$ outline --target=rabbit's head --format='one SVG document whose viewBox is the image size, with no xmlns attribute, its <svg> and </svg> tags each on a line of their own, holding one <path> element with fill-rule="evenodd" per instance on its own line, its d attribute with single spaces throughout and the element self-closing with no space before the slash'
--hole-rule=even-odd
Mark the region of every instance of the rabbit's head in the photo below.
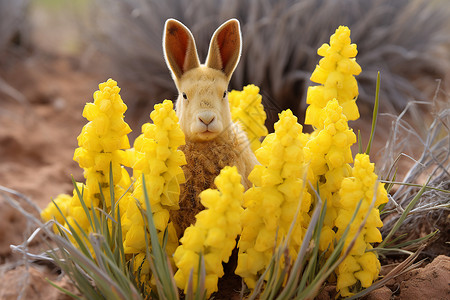
<svg viewBox="0 0 450 300">
<path fill-rule="evenodd" d="M 177 20 L 169 19 L 165 24 L 163 44 L 165 59 L 177 87 L 179 94 L 176 105 L 176 109 L 180 124 L 188 140 L 195 141 L 206 141 L 213 140 L 232 124 L 231 115 L 227 95 L 229 81 L 239 60 L 241 52 L 241 35 L 239 22 L 235 19 L 231 19 L 220 26 L 215 32 L 210 43 L 208 55 L 205 64 L 200 64 L 194 39 L 189 29 Z"/>
</svg>

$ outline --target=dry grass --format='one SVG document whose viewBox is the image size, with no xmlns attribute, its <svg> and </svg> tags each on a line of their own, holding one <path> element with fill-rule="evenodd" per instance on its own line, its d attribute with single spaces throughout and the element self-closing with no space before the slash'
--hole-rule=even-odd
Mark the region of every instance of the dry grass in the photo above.
<svg viewBox="0 0 450 300">
<path fill-rule="evenodd" d="M 437 101 L 437 94 L 433 102 L 410 102 L 402 113 L 396 117 L 392 116 L 392 127 L 391 134 L 386 143 L 383 153 L 384 160 L 378 166 L 383 177 L 392 179 L 400 162 L 408 160 L 410 167 L 402 171 L 394 181 L 401 182 L 408 184 L 394 185 L 391 200 L 385 209 L 395 213 L 386 214 L 382 231 L 384 235 L 390 231 L 399 218 L 401 213 L 415 197 L 423 184 L 427 183 L 428 188 L 426 188 L 416 205 L 402 224 L 396 235 L 408 234 L 403 240 L 410 240 L 421 237 L 435 230 L 440 231 L 435 240 L 425 252 L 432 257 L 450 251 L 450 247 L 447 242 L 450 236 L 448 225 L 450 216 L 450 125 L 450 97 L 438 88 L 437 93 L 443 93 L 444 102 Z M 432 113 L 433 118 L 428 123 L 417 115 L 427 107 Z M 406 155 L 404 151 L 407 147 L 415 148 L 414 154 Z M 423 125 L 423 130 L 418 130 L 417 125 Z"/>
<path fill-rule="evenodd" d="M 23 50 L 22 46 L 28 42 L 28 34 L 26 18 L 26 14 L 29 0 L 16 0 L 12 1 L 8 0 L 0 0 L 0 71 L 1 71 L 3 63 L 7 63 L 10 56 L 21 54 Z M 25 97 L 18 91 L 4 80 L 0 74 L 0 99 L 2 99 L 5 95 L 21 103 L 25 103 L 26 101 Z"/>
</svg>

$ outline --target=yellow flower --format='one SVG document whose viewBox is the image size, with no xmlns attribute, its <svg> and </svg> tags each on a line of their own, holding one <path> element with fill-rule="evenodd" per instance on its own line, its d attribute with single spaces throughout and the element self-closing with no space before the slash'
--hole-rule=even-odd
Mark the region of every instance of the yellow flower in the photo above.
<svg viewBox="0 0 450 300">
<path fill-rule="evenodd" d="M 108 212 L 111 207 L 110 179 L 110 171 L 113 176 L 113 186 L 116 201 L 123 195 L 131 183 L 128 173 L 121 165 L 127 163 L 127 156 L 123 150 L 129 148 L 129 144 L 127 134 L 132 131 L 124 121 L 124 113 L 127 107 L 123 102 L 119 94 L 120 89 L 115 81 L 111 79 L 99 85 L 99 90 L 94 93 L 94 102 L 86 104 L 82 114 L 89 122 L 83 128 L 81 133 L 78 137 L 78 147 L 74 153 L 74 158 L 84 170 L 85 184 L 77 183 L 77 188 L 83 196 L 83 201 L 87 208 L 89 214 L 94 214 L 93 208 L 100 207 Z M 91 230 L 86 212 L 82 206 L 75 188 L 72 197 L 65 195 L 59 195 L 55 201 L 70 224 L 79 224 L 87 233 Z M 46 221 L 54 217 L 67 227 L 61 214 L 51 202 L 48 207 L 42 212 L 42 218 Z M 103 207 L 102 194 L 107 207 Z"/>
<path fill-rule="evenodd" d="M 349 223 L 359 201 L 362 201 L 360 208 L 353 223 L 351 225 L 344 247 L 347 248 L 350 242 L 355 236 L 358 229 L 365 216 L 369 213 L 367 221 L 359 236 L 357 236 L 356 242 L 349 255 L 337 269 L 338 281 L 337 289 L 340 290 L 342 296 L 348 296 L 352 294 L 352 286 L 359 281 L 362 287 L 369 287 L 373 281 L 377 279 L 380 268 L 380 264 L 375 252 L 366 252 L 372 248 L 371 243 L 377 242 L 381 242 L 381 235 L 377 227 L 381 227 L 383 224 L 379 215 L 378 205 L 388 202 L 387 193 L 381 184 L 377 184 L 377 177 L 374 171 L 374 164 L 370 162 L 369 156 L 365 154 L 357 154 L 355 158 L 354 166 L 351 172 L 351 176 L 343 179 L 339 193 L 340 199 L 339 204 L 340 208 L 336 223 L 338 230 L 336 234 L 339 239 Z M 376 196 L 375 206 L 369 211 L 375 192 Z"/>
<path fill-rule="evenodd" d="M 307 103 L 310 104 L 306 111 L 305 120 L 305 124 L 310 124 L 317 128 L 322 128 L 323 125 L 320 119 L 320 111 L 331 99 L 337 99 L 344 113 L 348 120 L 355 120 L 359 118 L 359 112 L 355 102 L 358 95 L 358 87 L 354 75 L 358 75 L 361 71 L 361 67 L 357 63 L 354 57 L 357 55 L 356 44 L 351 44 L 350 35 L 350 30 L 345 26 L 340 26 L 330 38 L 330 44 L 323 44 L 317 51 L 319 55 L 324 57 L 319 62 L 311 76 L 311 81 L 322 85 L 316 86 L 312 86 L 308 88 L 307 99 Z"/>
<path fill-rule="evenodd" d="M 217 283 L 219 278 L 223 276 L 223 271 L 222 262 L 227 262 L 236 244 L 235 239 L 241 231 L 240 221 L 243 210 L 241 206 L 244 188 L 241 183 L 241 177 L 238 173 L 236 167 L 230 167 L 226 166 L 216 178 L 214 182 L 218 189 L 216 190 L 210 189 L 203 191 L 200 195 L 201 203 L 205 206 L 205 210 L 201 211 L 196 217 L 196 223 L 186 229 L 183 236 L 180 240 L 182 244 L 176 250 L 173 257 L 178 270 L 175 274 L 174 278 L 178 287 L 186 291 L 188 282 L 189 275 L 192 269 L 194 281 L 194 290 L 197 285 L 198 266 L 200 254 L 204 257 L 206 274 L 205 283 L 208 297 L 217 290 Z"/>
<path fill-rule="evenodd" d="M 309 221 L 309 211 L 311 203 L 311 197 L 304 187 L 303 178 L 305 170 L 303 148 L 307 141 L 307 136 L 302 133 L 302 126 L 297 123 L 297 119 L 289 109 L 280 113 L 280 119 L 275 125 L 275 133 L 269 134 L 262 143 L 261 147 L 255 153 L 262 165 L 257 165 L 249 175 L 249 179 L 255 185 L 244 193 L 244 205 L 245 209 L 241 219 L 243 228 L 239 243 L 238 265 L 235 273 L 243 277 L 248 287 L 253 288 L 257 279 L 268 265 L 271 257 L 274 246 L 279 244 L 282 239 L 286 237 L 290 226 L 295 217 L 297 217 L 292 235 L 289 250 L 291 256 L 295 258 L 302 241 L 305 230 Z M 297 216 L 296 213 L 299 206 L 300 210 Z"/>
<path fill-rule="evenodd" d="M 349 164 L 353 161 L 351 150 L 351 146 L 356 142 L 356 137 L 352 130 L 348 128 L 347 119 L 342 108 L 335 98 L 327 103 L 325 107 L 320 109 L 318 115 L 322 125 L 317 127 L 315 132 L 311 136 L 304 149 L 306 160 L 311 162 L 310 167 L 312 177 L 309 178 L 314 186 L 318 185 L 322 201 L 326 201 L 327 207 L 324 223 L 324 229 L 326 234 L 320 236 L 320 250 L 323 251 L 329 248 L 328 255 L 333 250 L 334 232 L 331 228 L 334 228 L 339 209 L 338 200 L 338 192 L 341 186 L 342 180 L 350 174 L 350 168 Z"/>
<path fill-rule="evenodd" d="M 179 184 L 184 182 L 183 172 L 180 166 L 186 163 L 183 153 L 177 149 L 180 145 L 184 144 L 184 135 L 178 124 L 178 119 L 173 108 L 172 101 L 166 100 L 164 102 L 156 105 L 150 115 L 154 123 L 152 124 L 147 123 L 142 126 L 142 134 L 135 140 L 133 155 L 133 168 L 135 180 L 133 193 L 130 196 L 129 207 L 126 214 L 121 217 L 124 224 L 135 222 L 143 217 L 138 212 L 136 200 L 140 203 L 141 207 L 146 208 L 145 200 L 143 192 L 143 180 L 142 176 L 145 176 L 145 182 L 153 214 L 154 221 L 158 232 L 163 232 L 168 227 L 169 221 L 169 214 L 168 209 L 178 209 Z M 135 233 L 133 232 L 126 232 L 124 243 L 125 248 L 130 250 L 136 247 L 128 247 L 128 242 L 133 239 L 127 239 L 126 235 Z M 135 213 L 129 214 L 130 208 Z M 145 225 L 141 222 L 140 227 Z M 174 248 L 169 245 L 168 248 Z"/>
<path fill-rule="evenodd" d="M 165 230 L 168 229 L 168 238 L 165 251 L 171 257 L 178 245 L 178 241 L 175 229 L 170 220 L 169 210 L 179 209 L 178 203 L 180 191 L 179 185 L 185 181 L 181 166 L 186 163 L 184 154 L 177 148 L 184 143 L 184 135 L 178 123 L 178 119 L 173 108 L 173 103 L 167 99 L 164 102 L 156 105 L 150 115 L 153 124 L 147 123 L 142 126 L 142 133 L 135 141 L 133 150 L 128 151 L 125 155 L 133 169 L 133 176 L 135 180 L 132 193 L 127 197 L 122 199 L 124 211 L 122 215 L 122 226 L 124 250 L 126 254 L 136 254 L 136 258 L 146 254 L 145 231 L 150 238 L 147 226 L 142 217 L 141 208 L 147 210 L 144 194 L 144 179 L 153 215 L 153 219 L 158 235 L 159 242 L 162 243 Z M 139 273 L 149 278 L 151 271 L 147 268 Z M 150 285 L 149 280 L 144 285 Z"/>
<path fill-rule="evenodd" d="M 82 115 L 91 122 L 84 126 L 81 133 L 78 137 L 78 142 L 79 148 L 75 149 L 74 158 L 85 171 L 86 185 L 89 189 L 90 193 L 89 197 L 96 198 L 100 202 L 101 192 L 105 198 L 107 208 L 111 207 L 110 190 L 109 186 L 110 180 L 110 165 L 113 176 L 113 182 L 114 186 L 118 185 L 122 178 L 125 172 L 121 165 L 126 163 L 126 156 L 123 150 L 130 147 L 127 135 L 131 130 L 127 123 L 125 123 L 123 115 L 127 108 L 119 95 L 120 89 L 115 81 L 109 78 L 108 81 L 99 85 L 99 90 L 94 93 L 94 102 L 86 104 Z M 117 199 L 124 193 L 127 186 L 117 190 Z"/>
<path fill-rule="evenodd" d="M 145 253 L 146 246 L 145 237 L 145 230 L 143 225 L 139 224 L 133 224 L 127 232 L 124 243 L 124 249 L 125 253 Z"/>
<path fill-rule="evenodd" d="M 260 138 L 268 134 L 267 128 L 265 126 L 266 114 L 263 106 L 261 102 L 263 97 L 259 93 L 259 87 L 251 84 L 244 87 L 243 91 L 238 91 L 234 90 L 229 93 L 228 96 L 232 118 L 233 122 L 238 122 L 246 133 L 252 149 L 255 152 L 261 145 Z"/>
</svg>

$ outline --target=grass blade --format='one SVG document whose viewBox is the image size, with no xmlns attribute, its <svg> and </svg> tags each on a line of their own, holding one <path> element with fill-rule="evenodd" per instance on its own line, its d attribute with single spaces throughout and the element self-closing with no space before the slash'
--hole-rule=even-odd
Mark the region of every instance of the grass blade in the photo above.
<svg viewBox="0 0 450 300">
<path fill-rule="evenodd" d="M 370 136 L 368 144 L 365 152 L 368 156 L 369 155 L 372 144 L 373 138 L 375 133 L 377 117 L 378 116 L 379 104 L 380 81 L 380 72 L 378 71 L 377 75 L 376 90 L 375 101 L 373 113 L 372 124 Z"/>
<path fill-rule="evenodd" d="M 408 214 L 419 200 L 420 199 L 422 195 L 428 187 L 429 186 L 427 186 L 431 178 L 431 176 L 430 176 L 427 181 L 416 195 L 410 202 L 404 211 L 391 230 L 388 234 L 379 245 L 377 248 L 383 248 L 384 246 L 395 233 L 399 228 L 402 224 L 403 222 L 406 218 Z"/>
</svg>

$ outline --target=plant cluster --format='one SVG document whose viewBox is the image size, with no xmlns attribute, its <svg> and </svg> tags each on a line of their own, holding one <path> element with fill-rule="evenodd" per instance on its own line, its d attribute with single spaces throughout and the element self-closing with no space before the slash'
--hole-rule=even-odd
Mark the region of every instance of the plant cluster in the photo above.
<svg viewBox="0 0 450 300">
<path fill-rule="evenodd" d="M 200 195 L 201 202 L 206 208 L 196 215 L 196 223 L 186 229 L 183 236 L 180 240 L 182 244 L 176 250 L 174 254 L 175 263 L 178 269 L 174 276 L 176 282 L 178 287 L 187 291 L 191 272 L 197 279 L 199 272 L 199 259 L 202 255 L 205 265 L 205 288 L 208 296 L 217 290 L 218 279 L 224 275 L 222 262 L 227 263 L 236 244 L 236 239 L 241 231 L 240 219 L 242 214 L 243 209 L 241 205 L 242 201 L 244 188 L 241 183 L 241 177 L 238 173 L 236 167 L 225 167 L 215 179 L 215 184 L 218 189 L 210 189 L 203 191 Z M 198 285 L 197 280 L 193 284 Z"/>
<path fill-rule="evenodd" d="M 351 43 L 349 29 L 341 25 L 330 38 L 330 44 L 324 44 L 317 52 L 323 57 L 310 79 L 319 84 L 308 89 L 306 122 L 315 128 L 311 134 L 302 133 L 303 128 L 289 109 L 280 113 L 274 132 L 266 136 L 260 145 L 259 138 L 267 134 L 264 124 L 265 116 L 258 87 L 251 85 L 229 94 L 233 120 L 239 121 L 247 133 L 260 165 L 255 166 L 249 177 L 253 185 L 245 193 L 236 167 L 225 167 L 215 179 L 216 189 L 205 190 L 199 196 L 205 209 L 196 216 L 196 222 L 185 230 L 183 237 L 178 241 L 175 230 L 176 220 L 171 220 L 169 211 L 178 209 L 180 185 L 186 181 L 180 165 L 186 164 L 184 154 L 177 148 L 185 143 L 171 100 L 157 105 L 150 116 L 154 123 L 142 125 L 142 132 L 130 150 L 127 135 L 131 128 L 122 120 L 126 107 L 118 93 L 117 83 L 113 79 L 99 85 L 100 90 L 94 93 L 94 103 L 87 103 L 83 115 L 89 120 L 78 139 L 80 147 L 75 152 L 74 158 L 85 171 L 86 184 L 76 183 L 73 196 L 59 195 L 41 214 L 44 221 L 55 220 L 55 229 L 80 248 L 89 247 L 93 264 L 100 264 L 101 253 L 115 253 L 130 282 L 125 282 L 122 290 L 134 292 L 126 284 L 134 286 L 143 298 L 154 296 L 167 299 L 179 296 L 176 286 L 184 291 L 188 299 L 208 297 L 217 290 L 219 278 L 225 275 L 221 264 L 228 262 L 238 238 L 238 263 L 235 273 L 242 277 L 254 298 L 261 294 L 261 299 L 301 299 L 313 296 L 326 280 L 334 281 L 341 297 L 353 296 L 377 280 L 380 269 L 375 243 L 382 243 L 380 209 L 388 200 L 385 188 L 379 181 L 367 151 L 353 156 L 350 148 L 356 141 L 356 136 L 348 125 L 348 120 L 356 120 L 359 116 L 356 100 L 358 89 L 355 77 L 362 71 L 355 59 L 357 46 Z M 98 233 L 97 219 L 105 215 L 102 234 L 119 236 L 120 243 L 110 243 L 110 249 L 98 248 L 91 236 Z M 133 177 L 129 176 L 124 166 L 132 167 Z M 170 268 L 175 267 L 174 277 Z"/>
<path fill-rule="evenodd" d="M 242 91 L 232 90 L 228 95 L 231 113 L 233 122 L 238 122 L 247 135 L 252 150 L 255 151 L 261 147 L 260 139 L 268 134 L 268 131 L 265 125 L 266 115 L 262 102 L 262 97 L 259 93 L 259 87 L 251 84 L 244 87 Z"/>
</svg>

